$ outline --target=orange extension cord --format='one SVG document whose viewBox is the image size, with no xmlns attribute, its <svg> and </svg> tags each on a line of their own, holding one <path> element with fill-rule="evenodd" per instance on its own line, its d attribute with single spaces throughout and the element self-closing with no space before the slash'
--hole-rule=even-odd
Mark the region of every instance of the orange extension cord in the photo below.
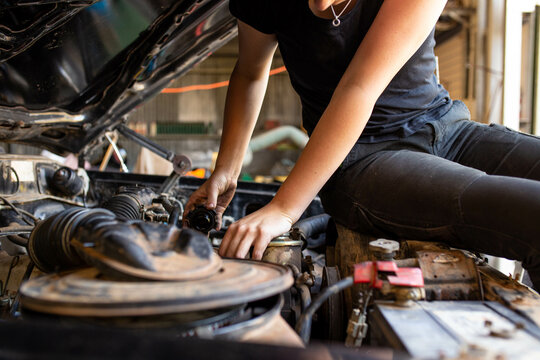
<svg viewBox="0 0 540 360">
<path fill-rule="evenodd" d="M 228 86 L 230 81 L 223 81 L 219 82 L 210 84 L 206 84 L 192 85 L 183 87 L 175 88 L 166 88 L 161 91 L 161 93 L 170 94 L 184 93 L 187 92 L 201 90 L 209 90 Z M 272 69 L 269 73 L 270 76 L 280 73 L 285 72 L 286 70 L 285 66 L 274 69 Z"/>
</svg>

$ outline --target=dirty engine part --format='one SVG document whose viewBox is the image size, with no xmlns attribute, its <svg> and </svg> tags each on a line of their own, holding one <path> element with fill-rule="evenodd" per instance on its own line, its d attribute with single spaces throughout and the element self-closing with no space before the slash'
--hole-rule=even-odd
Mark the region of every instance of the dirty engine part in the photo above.
<svg viewBox="0 0 540 360">
<path fill-rule="evenodd" d="M 210 210 L 203 206 L 198 206 L 187 214 L 186 219 L 187 226 L 193 229 L 203 233 L 208 234 L 211 230 L 215 228 L 216 224 L 216 218 L 217 214 L 214 210 Z"/>
<path fill-rule="evenodd" d="M 30 236 L 29 245 L 29 254 L 34 262 L 43 272 L 49 272 L 79 267 L 89 264 L 97 267 L 104 273 L 117 278 L 129 278 L 153 280 L 180 280 L 205 278 L 217 272 L 221 265 L 221 260 L 213 251 L 205 236 L 190 229 L 181 230 L 175 227 L 159 224 L 136 221 L 125 222 L 119 219 L 110 211 L 103 209 L 81 209 L 75 208 L 57 214 L 38 224 Z"/>
<path fill-rule="evenodd" d="M 223 260 L 221 270 L 208 278 L 182 281 L 127 282 L 104 279 L 97 269 L 83 269 L 67 275 L 52 274 L 30 280 L 21 286 L 21 306 L 36 311 L 58 315 L 104 317 L 153 315 L 213 309 L 236 305 L 266 298 L 280 293 L 288 289 L 294 283 L 289 269 L 278 265 L 245 260 Z"/>
</svg>

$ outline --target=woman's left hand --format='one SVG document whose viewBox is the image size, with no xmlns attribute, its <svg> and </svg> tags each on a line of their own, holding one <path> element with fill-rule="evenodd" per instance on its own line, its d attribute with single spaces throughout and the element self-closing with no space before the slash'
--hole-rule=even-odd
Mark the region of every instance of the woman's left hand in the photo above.
<svg viewBox="0 0 540 360">
<path fill-rule="evenodd" d="M 260 260 L 268 244 L 272 239 L 289 231 L 293 223 L 293 219 L 271 203 L 266 206 L 230 225 L 224 237 L 219 250 L 221 256 L 228 257 L 245 258 L 253 245 L 252 259 Z"/>
</svg>

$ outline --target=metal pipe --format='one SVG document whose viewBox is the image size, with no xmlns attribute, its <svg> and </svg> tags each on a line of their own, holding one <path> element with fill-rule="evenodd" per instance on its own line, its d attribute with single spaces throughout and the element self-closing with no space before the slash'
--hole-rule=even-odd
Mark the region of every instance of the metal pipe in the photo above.
<svg viewBox="0 0 540 360">
<path fill-rule="evenodd" d="M 249 165 L 253 159 L 253 152 L 261 150 L 286 139 L 290 140 L 300 148 L 304 148 L 309 139 L 308 135 L 294 126 L 286 125 L 268 131 L 259 135 L 253 137 L 250 142 L 243 162 L 243 166 Z"/>
<path fill-rule="evenodd" d="M 34 228 L 34 226 L 10 226 L 6 227 L 1 227 L 0 230 L 0 236 L 15 235 L 23 234 L 27 234 L 31 233 Z"/>
<path fill-rule="evenodd" d="M 304 148 L 309 140 L 309 136 L 299 129 L 293 126 L 288 125 L 286 126 L 282 126 L 268 131 L 262 134 L 253 137 L 249 144 L 249 147 L 253 152 L 261 150 L 278 142 L 288 139 L 292 141 L 296 145 L 300 148 Z"/>
<path fill-rule="evenodd" d="M 163 147 L 151 141 L 145 137 L 128 128 L 126 125 L 121 125 L 116 128 L 116 130 L 125 137 L 146 148 L 161 157 L 167 160 L 171 161 L 174 157 L 174 153 Z"/>
<path fill-rule="evenodd" d="M 311 295 L 309 287 L 304 283 L 299 283 L 298 279 L 300 279 L 302 275 L 299 270 L 297 266 L 290 264 L 289 263 L 289 267 L 293 273 L 293 277 L 295 278 L 295 284 L 294 286 L 297 290 L 300 296 L 301 303 L 301 307 L 302 311 L 305 311 L 307 307 L 311 304 Z"/>
<path fill-rule="evenodd" d="M 303 312 L 308 308 L 311 303 L 311 296 L 309 288 L 306 284 L 302 284 L 304 285 L 295 286 L 300 296 L 301 304 L 301 308 Z"/>
</svg>

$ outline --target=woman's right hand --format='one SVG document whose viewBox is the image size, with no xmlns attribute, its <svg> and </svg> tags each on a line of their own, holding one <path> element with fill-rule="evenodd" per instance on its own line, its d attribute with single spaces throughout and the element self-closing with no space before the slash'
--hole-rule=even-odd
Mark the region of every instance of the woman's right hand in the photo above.
<svg viewBox="0 0 540 360">
<path fill-rule="evenodd" d="M 233 197 L 237 186 L 237 182 L 236 178 L 230 177 L 224 172 L 216 170 L 205 183 L 190 196 L 190 198 L 185 207 L 183 218 L 185 223 L 186 215 L 198 205 L 203 205 L 208 209 L 216 211 L 216 230 L 220 230 L 222 223 L 222 215 Z"/>
</svg>

